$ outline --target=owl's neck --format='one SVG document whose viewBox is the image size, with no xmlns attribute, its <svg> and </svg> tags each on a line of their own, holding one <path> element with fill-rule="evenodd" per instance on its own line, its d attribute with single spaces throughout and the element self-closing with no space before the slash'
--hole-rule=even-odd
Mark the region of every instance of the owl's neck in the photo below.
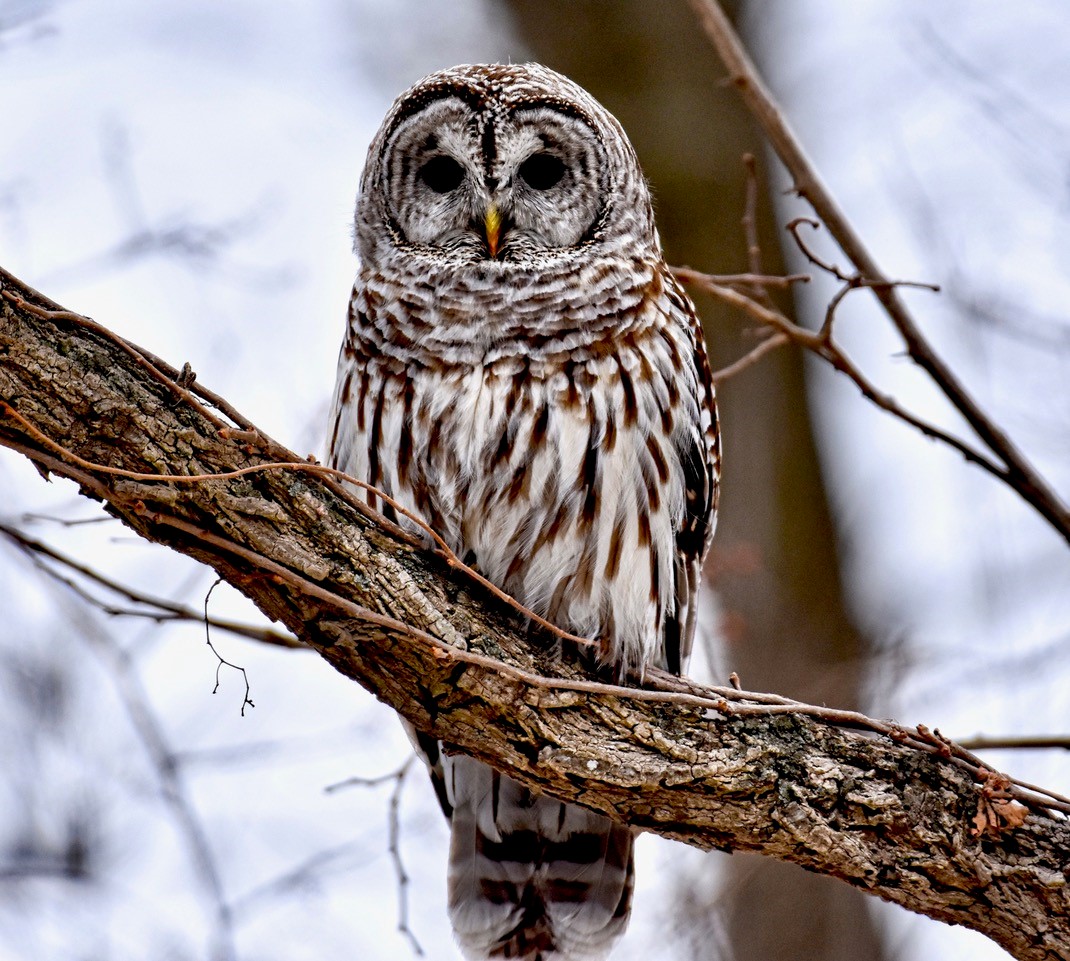
<svg viewBox="0 0 1070 961">
<path fill-rule="evenodd" d="M 433 262 L 417 265 L 409 261 L 398 271 L 364 266 L 357 279 L 351 309 L 351 328 L 369 354 L 396 358 L 407 363 L 478 367 L 517 356 L 527 363 L 553 362 L 556 357 L 580 358 L 604 353 L 609 342 L 648 326 L 655 318 L 641 307 L 661 294 L 662 281 L 654 258 L 594 259 L 579 265 L 562 260 L 537 271 L 494 262 L 457 266 Z"/>
</svg>

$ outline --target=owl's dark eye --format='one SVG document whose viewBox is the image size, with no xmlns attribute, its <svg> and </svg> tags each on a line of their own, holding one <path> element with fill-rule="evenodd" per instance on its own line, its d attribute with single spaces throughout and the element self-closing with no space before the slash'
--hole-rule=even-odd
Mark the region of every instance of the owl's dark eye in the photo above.
<svg viewBox="0 0 1070 961">
<path fill-rule="evenodd" d="M 566 165 L 557 157 L 547 153 L 536 153 L 522 163 L 518 171 L 521 178 L 527 185 L 536 190 L 542 191 L 547 190 L 558 184 L 564 176 Z"/>
<path fill-rule="evenodd" d="M 419 171 L 419 177 L 433 191 L 440 194 L 445 194 L 453 191 L 460 185 L 464 178 L 464 169 L 457 161 L 447 155 L 437 155 L 426 162 Z"/>
</svg>

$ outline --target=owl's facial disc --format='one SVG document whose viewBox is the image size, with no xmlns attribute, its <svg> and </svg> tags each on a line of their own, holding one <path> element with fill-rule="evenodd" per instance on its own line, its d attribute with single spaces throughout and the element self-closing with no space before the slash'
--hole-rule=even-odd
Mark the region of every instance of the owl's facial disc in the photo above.
<svg viewBox="0 0 1070 961">
<path fill-rule="evenodd" d="M 519 106 L 496 122 L 493 142 L 484 136 L 484 159 L 497 185 L 492 197 L 511 226 L 503 237 L 500 256 L 508 260 L 512 251 L 519 257 L 531 251 L 570 249 L 590 239 L 603 213 L 609 175 L 606 153 L 598 134 L 583 120 L 548 104 L 530 103 Z"/>
<path fill-rule="evenodd" d="M 602 197 L 606 195 L 606 155 L 599 137 L 587 122 L 544 103 L 524 103 L 511 110 L 477 110 L 456 95 L 434 101 L 401 121 L 387 144 L 385 172 L 389 212 L 401 243 L 439 249 L 464 263 L 482 260 L 521 261 L 541 252 L 571 248 L 588 239 L 603 211 Z"/>
</svg>

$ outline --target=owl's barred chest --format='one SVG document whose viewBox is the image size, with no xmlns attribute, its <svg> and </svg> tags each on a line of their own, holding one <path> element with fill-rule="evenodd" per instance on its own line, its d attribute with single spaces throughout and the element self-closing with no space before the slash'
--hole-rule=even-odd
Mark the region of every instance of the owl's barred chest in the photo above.
<svg viewBox="0 0 1070 961">
<path fill-rule="evenodd" d="M 636 387 L 615 360 L 594 365 L 546 367 L 534 371 L 525 363 L 439 371 L 409 370 L 386 389 L 401 401 L 401 415 L 384 423 L 379 445 L 382 459 L 397 451 L 397 463 L 383 475 L 399 493 L 411 498 L 442 526 L 439 531 L 457 551 L 476 557 L 487 576 L 510 577 L 493 561 L 537 530 L 544 536 L 531 544 L 535 550 L 545 550 L 565 535 L 588 534 L 599 524 L 609 489 L 630 475 L 639 475 L 641 450 L 647 443 L 651 420 L 640 407 L 645 387 Z"/>
<path fill-rule="evenodd" d="M 482 365 L 452 366 L 405 365 L 379 357 L 356 357 L 348 390 L 352 415 L 335 441 L 341 467 L 381 489 L 427 522 L 457 553 L 531 609 L 570 630 L 607 639 L 611 660 L 634 666 L 652 660 L 672 593 L 675 537 L 684 508 L 685 481 L 676 448 L 689 444 L 697 422 L 692 392 L 680 392 L 678 364 L 686 346 L 677 332 L 654 330 L 583 360 L 535 363 L 524 357 Z"/>
</svg>

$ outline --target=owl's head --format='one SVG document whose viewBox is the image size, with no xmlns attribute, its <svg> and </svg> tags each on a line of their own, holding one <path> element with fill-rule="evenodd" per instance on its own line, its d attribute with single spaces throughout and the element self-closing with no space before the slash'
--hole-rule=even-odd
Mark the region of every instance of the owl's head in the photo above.
<svg viewBox="0 0 1070 961">
<path fill-rule="evenodd" d="M 634 152 L 618 121 L 584 90 L 560 74 L 538 64 L 512 65 L 461 65 L 425 78 L 397 99 L 370 147 L 356 212 L 356 247 L 364 264 L 382 263 L 399 254 L 425 256 L 455 265 L 532 265 L 576 253 L 640 256 L 658 249 L 649 194 Z"/>
</svg>

